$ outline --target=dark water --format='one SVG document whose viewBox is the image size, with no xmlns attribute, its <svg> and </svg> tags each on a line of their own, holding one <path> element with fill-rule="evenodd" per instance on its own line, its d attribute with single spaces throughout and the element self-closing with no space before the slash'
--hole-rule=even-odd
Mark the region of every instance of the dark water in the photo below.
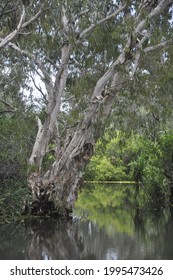
<svg viewBox="0 0 173 280">
<path fill-rule="evenodd" d="M 169 209 L 162 208 L 158 203 L 150 205 L 143 202 L 143 197 L 138 194 L 134 186 L 112 185 L 113 186 L 94 185 L 85 187 L 80 195 L 74 212 L 73 219 L 67 223 L 61 223 L 55 220 L 45 219 L 35 219 L 4 225 L 0 225 L 0 260 L 20 259 L 35 260 L 60 259 L 75 259 L 103 259 L 107 260 L 112 259 L 130 260 L 137 259 L 173 259 L 173 220 Z"/>
</svg>

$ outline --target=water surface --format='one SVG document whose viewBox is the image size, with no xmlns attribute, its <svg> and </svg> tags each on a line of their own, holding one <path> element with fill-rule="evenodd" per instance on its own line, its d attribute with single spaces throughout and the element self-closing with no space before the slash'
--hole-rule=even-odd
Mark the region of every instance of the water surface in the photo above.
<svg viewBox="0 0 173 280">
<path fill-rule="evenodd" d="M 20 222 L 0 225 L 0 260 L 20 259 L 35 260 L 59 259 L 63 260 L 88 259 L 106 260 L 115 259 L 127 260 L 140 259 L 173 259 L 173 221 L 169 208 L 163 208 L 156 204 L 149 206 L 138 193 L 138 191 L 134 185 L 92 185 L 84 187 L 80 195 L 73 214 L 73 219 L 66 223 L 59 222 L 51 219 L 32 219 Z"/>
</svg>

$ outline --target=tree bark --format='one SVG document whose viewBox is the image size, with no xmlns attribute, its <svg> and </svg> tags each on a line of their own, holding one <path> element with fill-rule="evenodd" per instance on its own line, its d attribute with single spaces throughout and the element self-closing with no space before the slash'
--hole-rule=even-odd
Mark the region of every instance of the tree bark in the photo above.
<svg viewBox="0 0 173 280">
<path fill-rule="evenodd" d="M 30 172 L 28 179 L 28 183 L 32 191 L 34 199 L 33 203 L 31 206 L 31 213 L 42 215 L 48 214 L 53 215 L 67 216 L 71 213 L 77 198 L 78 191 L 83 182 L 82 177 L 84 169 L 92 156 L 94 152 L 95 144 L 103 131 L 101 130 L 101 126 L 104 126 L 104 122 L 109 114 L 114 100 L 116 96 L 111 95 L 100 100 L 101 92 L 104 90 L 106 73 L 97 83 L 90 101 L 88 102 L 88 106 L 84 113 L 84 118 L 80 121 L 72 138 L 69 138 L 65 148 L 58 153 L 56 160 L 48 171 L 43 175 L 41 171 L 40 165 L 36 162 L 34 166 L 34 152 L 31 157 L 31 165 L 35 168 L 34 172 Z M 112 77 L 111 87 L 113 90 L 117 89 L 121 86 L 123 78 L 121 74 L 117 72 L 112 68 L 109 77 L 109 81 Z M 126 62 L 125 54 L 119 57 L 116 66 L 118 63 L 122 64 Z M 35 143 L 40 143 L 40 139 L 38 136 L 42 131 L 42 127 L 40 123 L 38 133 Z M 40 157 L 38 162 L 41 163 Z"/>
</svg>

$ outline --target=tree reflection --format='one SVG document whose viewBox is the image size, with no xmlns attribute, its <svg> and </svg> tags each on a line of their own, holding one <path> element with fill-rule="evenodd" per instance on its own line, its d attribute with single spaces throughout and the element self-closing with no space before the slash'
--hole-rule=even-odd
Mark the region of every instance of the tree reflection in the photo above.
<svg viewBox="0 0 173 280">
<path fill-rule="evenodd" d="M 39 220 L 30 221 L 27 225 L 27 231 L 29 230 L 31 235 L 30 242 L 26 250 L 27 254 L 26 255 L 26 259 L 80 259 L 84 252 L 83 241 L 82 237 L 78 233 L 78 228 L 76 224 L 71 221 L 64 223 L 59 223 L 59 222 L 46 219 L 47 220 L 43 220 L 37 221 Z"/>
<path fill-rule="evenodd" d="M 17 259 L 40 260 L 61 260 L 104 259 L 162 259 L 173 258 L 173 244 L 172 240 L 173 228 L 173 221 L 169 209 L 154 209 L 148 205 L 142 205 L 142 198 L 136 195 L 136 191 L 134 186 L 111 186 L 107 187 L 98 185 L 84 188 L 80 196 L 74 212 L 73 219 L 65 223 L 50 219 L 32 219 L 17 223 L 0 226 L 0 259 Z"/>
</svg>

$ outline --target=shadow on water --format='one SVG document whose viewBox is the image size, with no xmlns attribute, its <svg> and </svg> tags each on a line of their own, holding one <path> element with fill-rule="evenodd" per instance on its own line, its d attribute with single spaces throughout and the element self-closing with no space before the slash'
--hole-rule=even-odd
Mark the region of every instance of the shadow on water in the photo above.
<svg viewBox="0 0 173 280">
<path fill-rule="evenodd" d="M 74 213 L 73 219 L 65 223 L 50 219 L 32 219 L 12 224 L 0 225 L 0 259 L 26 259 L 30 260 L 69 259 L 128 259 L 173 259 L 173 220 L 169 209 L 150 208 L 148 205 L 144 204 L 143 197 L 138 194 L 135 186 L 119 186 L 111 185 L 107 186 L 99 185 L 85 186 L 79 197 Z"/>
</svg>

